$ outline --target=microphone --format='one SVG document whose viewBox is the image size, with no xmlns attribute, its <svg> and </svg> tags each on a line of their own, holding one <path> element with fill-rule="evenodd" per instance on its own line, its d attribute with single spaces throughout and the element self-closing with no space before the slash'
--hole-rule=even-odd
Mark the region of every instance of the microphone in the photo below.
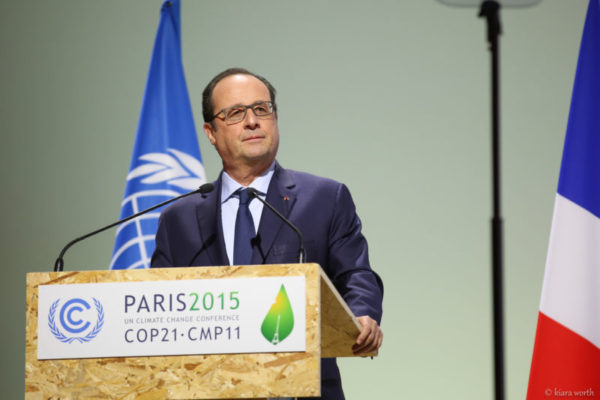
<svg viewBox="0 0 600 400">
<path fill-rule="evenodd" d="M 265 200 L 260 197 L 258 191 L 252 187 L 248 187 L 247 191 L 251 198 L 256 198 L 266 206 L 273 212 L 295 232 L 298 236 L 299 240 L 298 263 L 304 263 L 306 257 L 305 253 L 303 237 L 299 229 L 286 218 L 271 205 Z"/>
<path fill-rule="evenodd" d="M 180 199 L 197 193 L 204 194 L 211 192 L 214 188 L 213 183 L 207 183 L 200 186 L 198 189 L 173 198 L 125 218 L 111 224 L 79 237 L 71 241 L 63 248 L 55 262 L 54 269 L 55 272 L 59 271 L 63 271 L 64 262 L 63 257 L 65 253 L 72 245 L 89 237 L 95 235 L 120 224 L 140 216 L 161 207 Z"/>
</svg>

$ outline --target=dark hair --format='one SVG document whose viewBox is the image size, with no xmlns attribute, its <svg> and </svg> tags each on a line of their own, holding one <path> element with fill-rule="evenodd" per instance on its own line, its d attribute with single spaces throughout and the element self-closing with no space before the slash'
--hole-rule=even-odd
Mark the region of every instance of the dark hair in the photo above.
<svg viewBox="0 0 600 400">
<path fill-rule="evenodd" d="M 275 101 L 276 91 L 272 84 L 268 80 L 261 76 L 242 68 L 230 68 L 216 75 L 208 84 L 205 88 L 202 95 L 202 106 L 203 118 L 205 122 L 213 121 L 214 109 L 212 99 L 212 95 L 215 87 L 221 80 L 229 76 L 240 74 L 253 76 L 262 82 L 267 88 L 270 95 L 270 99 L 273 104 L 274 111 L 278 110 Z"/>
</svg>

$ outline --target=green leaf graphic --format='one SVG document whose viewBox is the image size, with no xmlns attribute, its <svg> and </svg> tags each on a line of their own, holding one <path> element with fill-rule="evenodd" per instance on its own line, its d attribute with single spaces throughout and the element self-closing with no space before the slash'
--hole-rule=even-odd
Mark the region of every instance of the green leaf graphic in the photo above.
<svg viewBox="0 0 600 400">
<path fill-rule="evenodd" d="M 294 323 L 294 317 L 290 302 L 283 283 L 274 303 L 271 307 L 264 320 L 261 327 L 261 331 L 264 337 L 270 342 L 275 345 L 287 338 L 293 329 Z"/>
</svg>

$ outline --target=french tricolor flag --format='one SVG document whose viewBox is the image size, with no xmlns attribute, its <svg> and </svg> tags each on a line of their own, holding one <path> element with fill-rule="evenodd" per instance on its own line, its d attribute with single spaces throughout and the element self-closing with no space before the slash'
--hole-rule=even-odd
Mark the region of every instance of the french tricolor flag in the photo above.
<svg viewBox="0 0 600 400">
<path fill-rule="evenodd" d="M 552 225 L 527 396 L 528 400 L 560 398 L 600 398 L 600 0 L 590 0 L 582 38 L 573 91 Z"/>
</svg>

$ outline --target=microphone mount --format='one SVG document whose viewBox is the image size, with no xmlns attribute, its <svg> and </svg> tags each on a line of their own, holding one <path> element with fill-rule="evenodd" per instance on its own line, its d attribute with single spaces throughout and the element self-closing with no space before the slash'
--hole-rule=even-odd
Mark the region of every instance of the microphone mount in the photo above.
<svg viewBox="0 0 600 400">
<path fill-rule="evenodd" d="M 251 187 L 247 187 L 247 191 L 251 198 L 256 198 L 266 206 L 280 218 L 284 222 L 298 235 L 299 241 L 298 259 L 298 263 L 304 263 L 306 258 L 303 238 L 302 234 L 298 228 L 293 224 L 271 205 L 268 202 L 261 198 L 257 190 Z"/>
<path fill-rule="evenodd" d="M 200 186 L 198 189 L 173 198 L 125 218 L 84 235 L 74 239 L 68 243 L 61 251 L 55 262 L 54 268 L 54 272 L 63 271 L 64 263 L 63 257 L 67 250 L 73 245 L 78 242 L 102 232 L 108 229 L 135 218 L 180 199 L 197 193 L 204 194 L 211 192 L 214 188 L 213 183 L 207 183 Z"/>
</svg>

